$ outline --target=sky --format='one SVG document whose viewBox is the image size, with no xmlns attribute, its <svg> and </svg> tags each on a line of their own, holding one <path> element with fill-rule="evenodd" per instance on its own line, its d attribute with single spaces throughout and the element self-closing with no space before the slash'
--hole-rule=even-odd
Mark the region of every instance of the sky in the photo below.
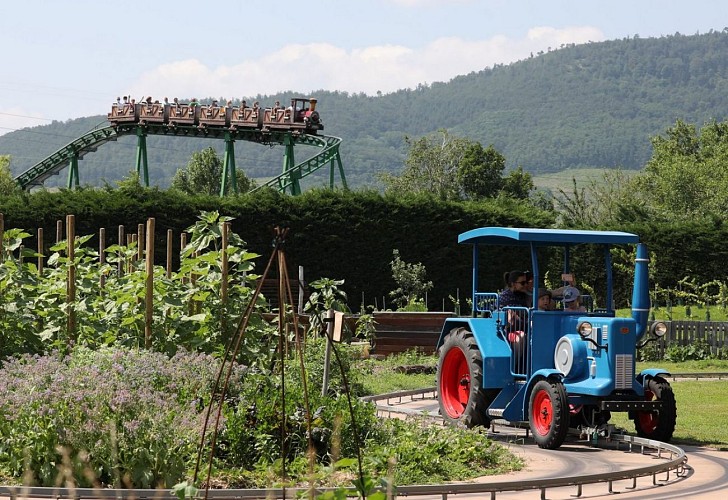
<svg viewBox="0 0 728 500">
<path fill-rule="evenodd" d="M 0 41 L 2 64 L 0 71 L 0 134 L 26 127 L 107 113 L 116 97 L 191 98 L 217 97 L 223 99 L 291 91 L 306 95 L 322 89 L 374 95 L 441 81 L 499 64 L 507 64 L 567 44 L 578 44 L 631 37 L 657 37 L 677 33 L 692 34 L 724 29 L 728 24 L 728 3 L 722 0 L 311 0 L 307 2 L 286 0 L 123 0 L 1 0 L 0 5 Z"/>
</svg>

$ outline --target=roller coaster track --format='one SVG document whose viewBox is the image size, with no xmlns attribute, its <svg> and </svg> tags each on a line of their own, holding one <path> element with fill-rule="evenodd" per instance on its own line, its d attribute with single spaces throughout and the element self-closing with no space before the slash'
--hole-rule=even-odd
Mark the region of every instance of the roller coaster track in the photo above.
<svg viewBox="0 0 728 500">
<path fill-rule="evenodd" d="M 339 152 L 341 139 L 333 136 L 298 134 L 287 131 L 265 131 L 257 129 L 244 129 L 230 130 L 225 128 L 188 126 L 179 125 L 172 127 L 162 124 L 123 124 L 95 129 L 74 140 L 17 176 L 15 180 L 24 189 L 42 185 L 51 175 L 56 175 L 65 168 L 69 167 L 68 187 L 71 188 L 74 175 L 77 184 L 78 161 L 87 154 L 95 151 L 104 143 L 117 140 L 120 136 L 135 135 L 141 140 L 150 134 L 155 135 L 196 137 L 224 139 L 229 144 L 237 140 L 241 140 L 270 145 L 278 144 L 286 146 L 283 173 L 272 178 L 255 190 L 268 186 L 277 189 L 282 192 L 289 191 L 293 194 L 300 194 L 299 180 L 328 165 L 331 167 L 330 182 L 333 188 L 334 167 L 338 167 L 342 182 L 347 187 Z M 296 143 L 321 148 L 318 154 L 296 165 L 293 160 L 293 147 Z M 139 170 L 140 152 L 138 148 L 137 166 Z M 144 145 L 144 161 L 146 161 L 146 149 Z"/>
</svg>

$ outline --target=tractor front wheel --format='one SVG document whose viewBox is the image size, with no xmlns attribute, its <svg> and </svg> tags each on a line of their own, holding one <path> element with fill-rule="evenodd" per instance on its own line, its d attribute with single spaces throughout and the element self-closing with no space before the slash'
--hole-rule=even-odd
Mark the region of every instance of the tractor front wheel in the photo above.
<svg viewBox="0 0 728 500">
<path fill-rule="evenodd" d="M 662 408 L 658 411 L 640 411 L 634 413 L 633 419 L 638 436 L 664 442 L 668 442 L 671 438 L 675 429 L 677 414 L 676 402 L 673 391 L 669 383 L 664 379 L 660 377 L 653 377 L 648 380 L 645 389 L 645 400 L 650 401 L 657 400 L 663 403 Z"/>
<path fill-rule="evenodd" d="M 540 380 L 534 386 L 530 396 L 529 417 L 529 423 L 531 431 L 538 446 L 547 449 L 555 449 L 561 446 L 568 433 L 570 417 L 569 407 L 565 390 L 562 382 L 546 380 Z"/>
<path fill-rule="evenodd" d="M 448 334 L 439 350 L 439 357 L 437 371 L 438 400 L 441 415 L 447 423 L 460 424 L 469 427 L 480 425 L 488 426 L 490 422 L 486 412 L 490 403 L 486 392 L 482 389 L 483 377 L 482 369 L 483 365 L 482 356 L 472 333 L 464 328 L 455 328 Z"/>
</svg>

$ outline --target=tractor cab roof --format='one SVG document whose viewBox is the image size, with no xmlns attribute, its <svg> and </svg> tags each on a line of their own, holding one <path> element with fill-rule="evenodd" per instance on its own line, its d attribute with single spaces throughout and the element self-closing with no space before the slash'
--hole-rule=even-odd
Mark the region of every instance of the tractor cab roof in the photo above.
<svg viewBox="0 0 728 500">
<path fill-rule="evenodd" d="M 458 243 L 501 245 L 525 245 L 566 246 L 578 244 L 634 244 L 639 243 L 639 238 L 636 234 L 618 231 L 603 231 L 581 230 L 523 228 L 496 227 L 484 227 L 471 230 L 459 235 Z"/>
</svg>

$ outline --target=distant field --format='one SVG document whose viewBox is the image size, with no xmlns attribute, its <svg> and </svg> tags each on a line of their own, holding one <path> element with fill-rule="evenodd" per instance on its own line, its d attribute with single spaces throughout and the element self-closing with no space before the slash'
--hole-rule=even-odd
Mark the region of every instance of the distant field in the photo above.
<svg viewBox="0 0 728 500">
<path fill-rule="evenodd" d="M 598 168 L 582 168 L 580 169 L 568 169 L 561 172 L 536 175 L 533 176 L 533 181 L 536 187 L 549 190 L 554 194 L 558 193 L 559 188 L 568 193 L 572 190 L 572 179 L 576 179 L 578 188 L 587 187 L 592 181 L 601 182 L 603 179 L 603 173 L 610 169 Z M 639 171 L 625 170 L 628 175 L 634 175 Z"/>
</svg>

